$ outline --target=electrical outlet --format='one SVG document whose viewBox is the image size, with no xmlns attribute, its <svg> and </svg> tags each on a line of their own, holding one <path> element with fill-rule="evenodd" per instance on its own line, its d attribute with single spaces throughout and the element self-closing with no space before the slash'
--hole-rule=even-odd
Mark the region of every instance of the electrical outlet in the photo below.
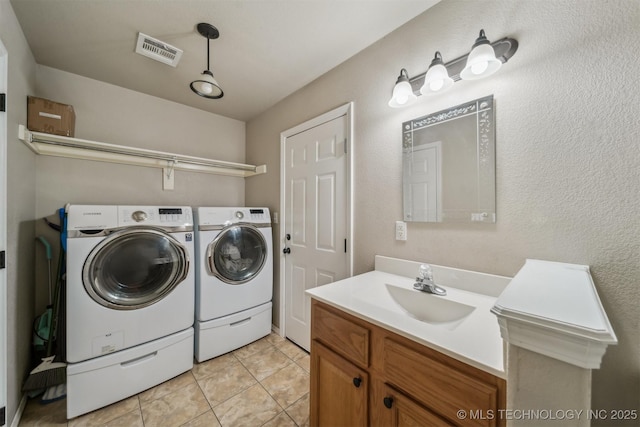
<svg viewBox="0 0 640 427">
<path fill-rule="evenodd" d="M 405 241 L 407 240 L 407 226 L 406 222 L 402 221 L 396 221 L 395 232 L 396 236 L 396 240 Z"/>
</svg>

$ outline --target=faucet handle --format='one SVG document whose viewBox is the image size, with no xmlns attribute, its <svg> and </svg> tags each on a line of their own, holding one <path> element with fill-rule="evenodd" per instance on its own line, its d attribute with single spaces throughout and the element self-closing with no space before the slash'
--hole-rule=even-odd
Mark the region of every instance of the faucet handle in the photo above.
<svg viewBox="0 0 640 427">
<path fill-rule="evenodd" d="M 419 269 L 419 276 L 423 279 L 428 281 L 432 281 L 433 279 L 433 274 L 431 268 L 428 264 L 422 264 Z"/>
</svg>

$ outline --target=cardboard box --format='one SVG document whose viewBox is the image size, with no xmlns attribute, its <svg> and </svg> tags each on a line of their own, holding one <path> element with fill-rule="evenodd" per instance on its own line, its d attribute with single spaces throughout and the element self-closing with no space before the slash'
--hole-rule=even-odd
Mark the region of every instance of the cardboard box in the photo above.
<svg viewBox="0 0 640 427">
<path fill-rule="evenodd" d="M 41 132 L 70 137 L 74 137 L 75 123 L 75 114 L 73 106 L 54 102 L 46 99 L 29 96 L 27 98 L 27 127 L 30 131 Z"/>
</svg>

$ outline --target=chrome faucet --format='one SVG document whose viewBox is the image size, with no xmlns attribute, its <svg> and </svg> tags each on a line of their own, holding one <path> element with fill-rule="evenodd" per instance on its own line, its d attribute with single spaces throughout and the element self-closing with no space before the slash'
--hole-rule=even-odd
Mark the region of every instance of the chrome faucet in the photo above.
<svg viewBox="0 0 640 427">
<path fill-rule="evenodd" d="M 445 289 L 435 284 L 433 278 L 433 274 L 431 268 L 428 264 L 422 264 L 419 269 L 419 275 L 416 279 L 416 283 L 414 283 L 413 288 L 420 291 L 429 293 L 440 296 L 445 296 L 447 292 Z"/>
</svg>

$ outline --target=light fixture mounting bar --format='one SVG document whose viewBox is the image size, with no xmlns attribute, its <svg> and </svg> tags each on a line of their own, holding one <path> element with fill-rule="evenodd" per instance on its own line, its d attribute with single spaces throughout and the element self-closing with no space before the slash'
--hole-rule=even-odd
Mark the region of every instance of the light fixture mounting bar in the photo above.
<svg viewBox="0 0 640 427">
<path fill-rule="evenodd" d="M 517 40 L 510 38 L 503 38 L 490 44 L 494 49 L 496 57 L 499 60 L 503 63 L 505 63 L 514 55 L 518 48 L 518 44 Z M 444 64 L 450 77 L 454 82 L 461 80 L 460 75 L 466 64 L 469 53 L 466 54 Z M 422 87 L 427 71 L 410 78 L 409 81 L 415 94 L 420 96 L 420 88 Z"/>
</svg>

